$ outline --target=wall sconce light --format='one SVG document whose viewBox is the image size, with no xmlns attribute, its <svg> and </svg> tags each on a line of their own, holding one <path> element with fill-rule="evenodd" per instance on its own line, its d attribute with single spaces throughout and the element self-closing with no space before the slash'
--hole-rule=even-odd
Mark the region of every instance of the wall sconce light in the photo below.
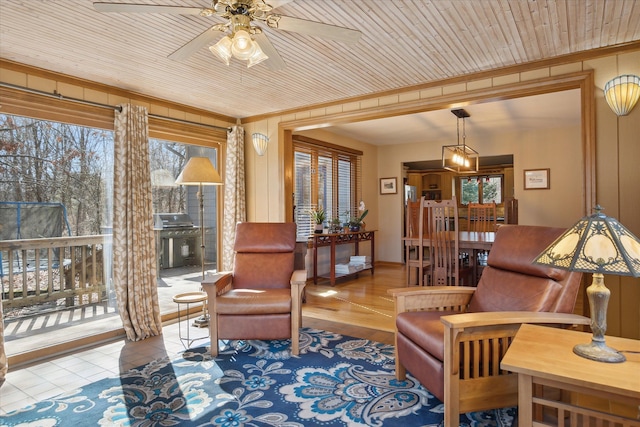
<svg viewBox="0 0 640 427">
<path fill-rule="evenodd" d="M 640 97 L 640 76 L 628 74 L 616 77 L 605 84 L 604 89 L 605 99 L 612 110 L 619 116 L 625 116 L 631 112 Z"/>
<path fill-rule="evenodd" d="M 252 133 L 252 140 L 254 148 L 258 156 L 263 156 L 267 149 L 269 139 L 266 135 L 259 133 Z"/>
</svg>

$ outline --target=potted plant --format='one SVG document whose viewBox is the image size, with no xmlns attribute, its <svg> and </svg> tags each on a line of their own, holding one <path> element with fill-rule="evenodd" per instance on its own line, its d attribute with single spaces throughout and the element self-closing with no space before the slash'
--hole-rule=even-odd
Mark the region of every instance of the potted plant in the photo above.
<svg viewBox="0 0 640 427">
<path fill-rule="evenodd" d="M 326 212 L 321 208 L 312 209 L 309 213 L 311 217 L 315 224 L 315 228 L 314 233 L 318 234 L 322 233 L 323 229 L 323 224 L 326 219 Z"/>
<path fill-rule="evenodd" d="M 330 231 L 332 233 L 340 233 L 342 230 L 342 226 L 339 218 L 337 217 L 336 217 L 331 220 L 331 224 Z"/>
<path fill-rule="evenodd" d="M 360 231 L 361 228 L 363 228 L 363 220 L 366 216 L 368 213 L 368 209 L 363 211 L 363 212 L 360 216 L 356 217 L 351 217 L 349 221 L 349 225 L 350 231 L 355 232 Z"/>
</svg>

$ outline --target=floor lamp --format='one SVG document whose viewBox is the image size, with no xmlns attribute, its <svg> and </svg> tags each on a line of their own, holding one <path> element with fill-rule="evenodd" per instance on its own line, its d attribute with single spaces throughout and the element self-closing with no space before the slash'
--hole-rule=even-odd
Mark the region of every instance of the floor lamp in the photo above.
<svg viewBox="0 0 640 427">
<path fill-rule="evenodd" d="M 199 185 L 199 190 L 197 194 L 200 206 L 200 220 L 201 242 L 201 253 L 202 279 L 205 280 L 205 242 L 204 219 L 204 204 L 203 185 L 223 185 L 222 179 L 212 164 L 209 158 L 203 157 L 191 157 L 178 177 L 175 182 L 180 185 Z"/>
<path fill-rule="evenodd" d="M 191 157 L 176 180 L 176 184 L 183 185 L 198 185 L 199 189 L 197 193 L 197 197 L 199 201 L 200 209 L 201 252 L 202 281 L 205 279 L 205 242 L 204 219 L 204 202 L 203 185 L 223 185 L 222 179 L 212 164 L 209 158 L 203 157 Z M 203 315 L 194 321 L 194 325 L 200 327 L 207 327 L 209 319 L 206 310 L 206 305 L 203 303 Z"/>
</svg>

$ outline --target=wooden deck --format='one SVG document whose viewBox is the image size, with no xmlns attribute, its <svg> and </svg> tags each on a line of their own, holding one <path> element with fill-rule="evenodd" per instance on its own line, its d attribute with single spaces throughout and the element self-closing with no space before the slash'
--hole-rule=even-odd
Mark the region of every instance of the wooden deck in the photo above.
<svg viewBox="0 0 640 427">
<path fill-rule="evenodd" d="M 393 342 L 393 303 L 386 290 L 393 287 L 403 287 L 405 282 L 403 265 L 385 266 L 376 266 L 375 276 L 371 276 L 368 272 L 353 280 L 339 281 L 334 287 L 321 283 L 314 285 L 310 279 L 306 288 L 306 302 L 303 306 L 303 326 L 325 329 L 337 324 L 342 324 L 341 333 L 349 334 L 349 327 L 353 328 L 353 336 L 363 335 L 356 328 L 367 328 L 367 338 L 385 342 Z M 94 344 L 99 340 L 106 340 L 123 335 L 120 319 L 114 304 L 107 302 L 30 314 L 17 318 L 5 318 L 5 340 L 7 355 L 14 364 L 23 363 L 59 352 Z M 173 295 L 200 290 L 201 270 L 198 266 L 161 270 L 162 277 L 158 280 L 158 294 L 163 321 L 170 322 L 176 317 L 177 306 L 173 301 Z"/>
<path fill-rule="evenodd" d="M 117 336 L 123 332 L 113 332 L 122 328 L 113 297 L 102 302 L 74 307 L 58 306 L 54 303 L 44 304 L 36 307 L 27 307 L 16 310 L 9 310 L 5 313 L 5 344 L 8 357 L 26 354 L 50 346 L 54 352 L 56 347 L 75 340 L 91 342 L 91 336 Z M 196 291 L 200 290 L 201 270 L 199 266 L 160 270 L 161 277 L 158 281 L 158 297 L 163 320 L 171 320 L 176 317 L 177 306 L 173 301 L 173 296 L 180 293 Z"/>
</svg>

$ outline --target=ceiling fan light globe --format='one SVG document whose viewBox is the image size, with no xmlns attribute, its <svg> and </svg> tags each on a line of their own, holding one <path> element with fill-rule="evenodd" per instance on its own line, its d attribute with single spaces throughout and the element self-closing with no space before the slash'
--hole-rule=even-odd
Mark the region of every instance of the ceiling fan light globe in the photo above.
<svg viewBox="0 0 640 427">
<path fill-rule="evenodd" d="M 217 56 L 228 66 L 230 60 L 232 56 L 231 46 L 232 42 L 229 36 L 225 36 L 219 41 L 214 45 L 209 48 L 212 53 Z"/>
<path fill-rule="evenodd" d="M 249 68 L 269 58 L 262 50 L 259 45 L 259 44 L 254 42 L 255 46 L 255 51 L 253 55 L 249 58 L 247 64 L 247 68 Z"/>
<path fill-rule="evenodd" d="M 231 51 L 234 57 L 241 60 L 247 60 L 254 54 L 256 49 L 256 44 L 252 41 L 250 36 L 247 32 L 243 30 L 239 30 L 234 34 L 233 41 L 231 47 Z"/>
</svg>

